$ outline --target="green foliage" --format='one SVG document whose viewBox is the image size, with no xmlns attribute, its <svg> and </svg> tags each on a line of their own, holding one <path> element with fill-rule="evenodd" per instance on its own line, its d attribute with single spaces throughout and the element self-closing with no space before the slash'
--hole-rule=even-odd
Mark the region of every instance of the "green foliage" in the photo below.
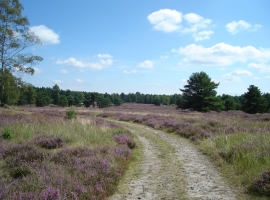
<svg viewBox="0 0 270 200">
<path fill-rule="evenodd" d="M 115 106 L 120 106 L 122 103 L 122 101 L 120 97 L 118 96 L 116 97 L 115 97 L 113 102 Z"/>
<path fill-rule="evenodd" d="M 99 95 L 99 97 L 97 99 L 97 104 L 99 108 L 105 108 L 110 107 L 111 103 L 111 101 L 109 97 L 105 97 L 105 95 L 103 96 L 104 95 Z"/>
<path fill-rule="evenodd" d="M 13 133 L 12 130 L 11 130 L 7 128 L 5 128 L 2 133 L 2 137 L 5 139 L 9 139 L 13 137 Z"/>
<path fill-rule="evenodd" d="M 258 87 L 254 86 L 255 85 L 250 85 L 248 89 L 248 93 L 247 91 L 243 96 L 245 99 L 245 101 L 243 105 L 243 111 L 244 111 L 251 114 L 260 113 L 262 113 L 267 112 L 268 104 L 267 99 L 266 99 L 262 96 L 261 92 Z"/>
<path fill-rule="evenodd" d="M 154 99 L 153 104 L 156 106 L 160 106 L 161 105 L 161 101 L 159 96 L 155 96 Z"/>
<path fill-rule="evenodd" d="M 40 41 L 29 28 L 29 23 L 27 17 L 22 16 L 23 7 L 21 3 L 17 0 L 1 0 L 0 3 L 0 52 L 1 56 L 0 63 L 0 71 L 1 75 L 0 86 L 1 89 L 0 94 L 0 99 L 1 103 L 16 103 L 19 97 L 13 98 L 17 86 L 16 83 L 16 78 L 11 76 L 13 72 L 19 72 L 33 75 L 34 71 L 32 66 L 43 60 L 40 56 L 35 56 L 30 53 L 26 53 L 24 50 L 29 47 L 40 43 Z"/>
<path fill-rule="evenodd" d="M 224 103 L 224 109 L 225 111 L 234 110 L 236 109 L 236 104 L 234 98 L 232 96 L 223 94 L 221 98 Z"/>
<path fill-rule="evenodd" d="M 59 105 L 60 93 L 60 89 L 58 85 L 56 84 L 55 84 L 52 89 L 52 94 L 53 102 L 55 105 Z"/>
<path fill-rule="evenodd" d="M 0 72 L 0 100 L 2 104 L 6 104 L 11 105 L 17 103 L 18 100 L 20 96 L 20 91 L 19 87 L 20 87 L 22 83 L 20 79 L 12 75 L 8 70 L 5 70 Z"/>
<path fill-rule="evenodd" d="M 44 94 L 45 93 L 38 93 L 37 95 L 36 102 L 36 106 L 39 107 L 43 107 L 47 105 L 46 98 Z"/>
<path fill-rule="evenodd" d="M 67 96 L 61 95 L 58 102 L 58 105 L 62 107 L 67 107 L 68 105 L 68 101 L 66 97 Z"/>
<path fill-rule="evenodd" d="M 216 93 L 215 89 L 218 87 L 219 83 L 216 83 L 210 80 L 212 79 L 204 72 L 198 72 L 192 74 L 187 82 L 189 83 L 183 87 L 185 88 L 179 90 L 182 91 L 182 95 L 183 99 L 182 104 L 177 106 L 185 109 L 190 108 L 199 111 L 217 110 L 217 111 L 221 109 L 222 107 L 222 103 L 220 99 L 216 97 Z"/>
<path fill-rule="evenodd" d="M 65 120 L 68 120 L 77 119 L 77 116 L 74 110 L 70 109 L 72 110 L 69 110 L 67 111 L 65 116 L 64 117 Z"/>
<path fill-rule="evenodd" d="M 86 107 L 90 107 L 92 105 L 94 108 L 95 106 L 95 102 L 96 102 L 98 97 L 98 93 L 94 92 L 94 93 L 87 92 L 89 93 L 85 93 L 84 95 L 84 99 L 83 103 L 85 106 Z"/>
</svg>

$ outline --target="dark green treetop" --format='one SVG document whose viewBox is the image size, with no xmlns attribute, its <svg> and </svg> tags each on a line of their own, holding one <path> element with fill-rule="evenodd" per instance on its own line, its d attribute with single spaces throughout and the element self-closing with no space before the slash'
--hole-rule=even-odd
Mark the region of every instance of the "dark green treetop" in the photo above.
<svg viewBox="0 0 270 200">
<path fill-rule="evenodd" d="M 263 97 L 261 92 L 259 88 L 253 85 L 250 85 L 248 89 L 248 92 L 244 93 L 243 97 L 245 98 L 245 101 L 243 105 L 243 111 L 244 111 L 251 114 L 259 113 L 263 113 L 267 111 L 268 104 L 267 100 Z"/>
<path fill-rule="evenodd" d="M 214 90 L 218 87 L 219 83 L 216 83 L 210 80 L 212 79 L 204 72 L 196 72 L 191 75 L 187 81 L 188 85 L 184 85 L 184 89 L 180 89 L 182 92 L 183 101 L 181 106 L 177 106 L 185 109 L 187 109 L 185 108 L 192 109 L 198 111 L 207 111 L 212 110 L 221 111 L 223 108 L 223 103 L 220 98 L 216 97 L 217 92 Z"/>
</svg>

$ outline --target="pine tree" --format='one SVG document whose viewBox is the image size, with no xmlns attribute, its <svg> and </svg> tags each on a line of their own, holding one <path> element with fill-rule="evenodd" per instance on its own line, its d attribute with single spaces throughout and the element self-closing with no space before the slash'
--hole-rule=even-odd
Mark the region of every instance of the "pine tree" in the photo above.
<svg viewBox="0 0 270 200">
<path fill-rule="evenodd" d="M 179 90 L 183 92 L 182 93 L 183 100 L 181 101 L 182 105 L 181 107 L 187 109 L 185 108 L 192 109 L 198 111 L 208 111 L 210 110 L 221 111 L 223 106 L 223 101 L 222 103 L 221 99 L 216 97 L 217 92 L 214 90 L 218 87 L 219 83 L 216 83 L 210 80 L 212 79 L 204 72 L 198 72 L 192 74 L 187 81 L 188 84 L 184 86 L 184 89 Z"/>
</svg>

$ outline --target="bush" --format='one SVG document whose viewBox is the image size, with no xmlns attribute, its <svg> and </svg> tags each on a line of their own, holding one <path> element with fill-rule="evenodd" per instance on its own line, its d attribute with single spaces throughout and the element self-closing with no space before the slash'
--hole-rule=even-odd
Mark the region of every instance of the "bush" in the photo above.
<svg viewBox="0 0 270 200">
<path fill-rule="evenodd" d="M 9 129 L 4 129 L 4 131 L 2 133 L 2 137 L 5 139 L 9 139 L 13 137 L 13 134 L 11 130 Z"/>
<path fill-rule="evenodd" d="M 266 170 L 262 175 L 261 178 L 256 179 L 253 184 L 249 189 L 252 191 L 261 195 L 268 196 L 270 197 L 270 170 Z"/>
<path fill-rule="evenodd" d="M 77 119 L 77 116 L 74 110 L 71 110 L 67 111 L 65 116 L 64 119 L 67 120 Z"/>
<path fill-rule="evenodd" d="M 48 138 L 40 137 L 36 137 L 34 142 L 36 142 L 34 143 L 42 148 L 51 149 L 53 149 L 63 147 L 63 146 L 65 143 L 63 139 L 59 137 Z"/>
<path fill-rule="evenodd" d="M 124 134 L 116 134 L 118 135 L 114 135 L 115 141 L 119 144 L 125 144 L 131 149 L 135 148 L 136 147 L 136 143 L 128 136 Z"/>
</svg>

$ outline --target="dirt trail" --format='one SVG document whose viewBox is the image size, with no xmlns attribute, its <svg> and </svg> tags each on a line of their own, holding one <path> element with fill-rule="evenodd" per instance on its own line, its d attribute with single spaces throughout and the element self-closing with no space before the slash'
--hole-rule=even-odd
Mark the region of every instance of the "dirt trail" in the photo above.
<svg viewBox="0 0 270 200">
<path fill-rule="evenodd" d="M 166 200 L 173 199 L 195 199 L 206 200 L 211 199 L 216 200 L 220 199 L 225 200 L 232 200 L 236 199 L 233 191 L 225 182 L 216 169 L 212 164 L 207 156 L 203 155 L 196 147 L 187 140 L 171 134 L 171 135 L 145 126 L 124 122 L 120 122 L 123 126 L 132 132 L 137 135 L 144 148 L 144 156 L 142 161 L 140 174 L 136 177 L 129 177 L 129 180 L 124 180 L 125 185 L 120 187 L 125 188 L 110 198 L 110 199 L 115 200 L 125 199 L 129 200 L 138 199 L 144 199 L 148 200 L 153 199 L 162 199 Z M 166 156 L 158 156 L 165 153 L 166 150 Z"/>
</svg>

